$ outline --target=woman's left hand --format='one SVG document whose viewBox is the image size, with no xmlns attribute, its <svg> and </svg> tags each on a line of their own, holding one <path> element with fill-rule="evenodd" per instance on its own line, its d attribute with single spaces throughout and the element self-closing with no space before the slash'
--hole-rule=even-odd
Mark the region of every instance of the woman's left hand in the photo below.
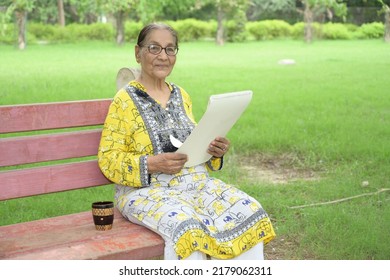
<svg viewBox="0 0 390 280">
<path fill-rule="evenodd" d="M 211 142 L 208 149 L 208 153 L 213 156 L 219 158 L 225 155 L 225 154 L 228 150 L 230 145 L 230 141 L 227 139 L 223 137 L 217 137 Z"/>
</svg>

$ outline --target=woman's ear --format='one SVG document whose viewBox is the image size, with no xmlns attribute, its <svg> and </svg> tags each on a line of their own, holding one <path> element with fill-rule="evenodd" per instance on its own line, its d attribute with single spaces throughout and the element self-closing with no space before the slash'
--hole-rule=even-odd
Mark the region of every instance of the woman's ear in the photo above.
<svg viewBox="0 0 390 280">
<path fill-rule="evenodd" d="M 136 62 L 139 63 L 140 63 L 140 50 L 141 50 L 139 46 L 137 44 L 135 47 L 135 54 Z"/>
</svg>

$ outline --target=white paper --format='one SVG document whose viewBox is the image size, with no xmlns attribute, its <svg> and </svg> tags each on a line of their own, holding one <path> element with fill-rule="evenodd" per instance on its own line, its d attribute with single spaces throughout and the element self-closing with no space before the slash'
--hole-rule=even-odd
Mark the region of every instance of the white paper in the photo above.
<svg viewBox="0 0 390 280">
<path fill-rule="evenodd" d="M 188 160 L 184 166 L 189 167 L 203 163 L 209 160 L 212 156 L 207 151 L 210 143 L 218 136 L 225 137 L 226 135 L 250 103 L 252 96 L 252 91 L 242 91 L 238 92 L 219 94 L 210 96 L 208 105 L 205 113 L 197 125 L 189 136 L 176 152 L 185 154 L 188 156 Z"/>
</svg>

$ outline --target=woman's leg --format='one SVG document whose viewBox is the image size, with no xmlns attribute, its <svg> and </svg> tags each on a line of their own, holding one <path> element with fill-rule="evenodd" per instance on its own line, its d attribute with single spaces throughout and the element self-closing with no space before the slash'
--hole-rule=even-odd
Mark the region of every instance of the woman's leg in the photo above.
<svg viewBox="0 0 390 280">
<path fill-rule="evenodd" d="M 174 249 L 173 242 L 166 236 L 162 235 L 158 232 L 156 231 L 152 228 L 146 225 L 137 219 L 130 215 L 126 216 L 130 222 L 143 226 L 155 232 L 161 236 L 164 240 L 165 241 L 164 256 L 164 260 L 177 260 L 178 258 L 176 253 Z M 199 251 L 195 251 L 188 257 L 184 259 L 187 260 L 207 260 L 207 255 Z"/>
</svg>

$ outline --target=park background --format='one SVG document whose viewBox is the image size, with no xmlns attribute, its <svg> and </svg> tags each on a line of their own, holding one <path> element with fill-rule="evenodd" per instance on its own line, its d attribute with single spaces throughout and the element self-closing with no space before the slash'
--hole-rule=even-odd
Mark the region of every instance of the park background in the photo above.
<svg viewBox="0 0 390 280">
<path fill-rule="evenodd" d="M 250 89 L 255 93 L 250 106 L 228 135 L 233 145 L 226 159 L 224 170 L 213 175 L 236 185 L 260 200 L 273 222 L 278 237 L 265 247 L 266 259 L 390 259 L 390 120 L 390 86 L 389 1 L 262 0 L 178 1 L 128 0 L 107 2 L 101 1 L 0 0 L 0 105 L 106 98 L 111 98 L 115 93 L 115 77 L 120 67 L 137 67 L 133 53 L 136 37 L 143 24 L 152 21 L 165 21 L 178 30 L 180 40 L 178 62 L 169 80 L 185 88 L 193 99 L 195 116 L 198 121 L 206 108 L 208 95 Z M 92 201 L 113 198 L 112 186 L 63 193 L 0 202 L 1 225 L 86 210 Z"/>
</svg>

